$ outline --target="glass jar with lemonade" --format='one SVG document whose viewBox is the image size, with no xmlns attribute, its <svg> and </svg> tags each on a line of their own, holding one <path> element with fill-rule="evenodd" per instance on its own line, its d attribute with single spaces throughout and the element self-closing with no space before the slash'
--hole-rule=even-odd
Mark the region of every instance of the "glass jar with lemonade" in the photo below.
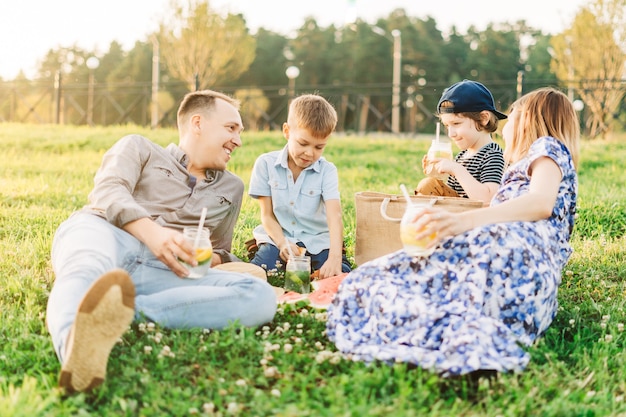
<svg viewBox="0 0 626 417">
<path fill-rule="evenodd" d="M 425 174 L 430 177 L 434 177 L 439 179 L 445 182 L 448 178 L 448 174 L 442 174 L 438 173 L 435 167 L 436 162 L 434 160 L 435 158 L 452 160 L 453 158 L 451 142 L 436 139 L 432 141 L 432 142 L 427 154 L 427 162 L 425 166 Z"/>
<path fill-rule="evenodd" d="M 437 238 L 437 234 L 433 233 L 424 238 L 418 240 L 415 236 L 424 229 L 418 230 L 415 221 L 416 215 L 425 208 L 431 205 L 429 202 L 420 203 L 414 201 L 411 205 L 407 204 L 405 211 L 400 224 L 400 239 L 403 245 L 405 252 L 412 256 L 428 256 L 434 251 L 434 247 L 427 248 L 428 244 Z"/>
<path fill-rule="evenodd" d="M 198 265 L 194 267 L 184 262 L 185 267 L 190 271 L 188 278 L 199 278 L 205 275 L 208 271 L 210 267 L 213 251 L 210 236 L 210 232 L 208 228 L 202 228 L 198 231 L 198 227 L 184 227 L 183 234 L 187 242 L 193 246 L 196 260 Z"/>
</svg>

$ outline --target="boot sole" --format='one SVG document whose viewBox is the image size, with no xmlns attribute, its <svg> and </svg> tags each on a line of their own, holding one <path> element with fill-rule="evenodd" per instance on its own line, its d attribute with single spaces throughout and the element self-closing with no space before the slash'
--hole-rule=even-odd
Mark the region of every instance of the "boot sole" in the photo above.
<svg viewBox="0 0 626 417">
<path fill-rule="evenodd" d="M 75 321 L 71 329 L 66 350 L 67 354 L 59 378 L 59 386 L 63 388 L 70 393 L 74 392 L 89 391 L 103 383 L 106 376 L 106 369 L 109 356 L 114 345 L 127 329 L 134 317 L 135 287 L 126 271 L 120 269 L 116 269 L 101 276 L 89 289 L 80 303 Z"/>
</svg>

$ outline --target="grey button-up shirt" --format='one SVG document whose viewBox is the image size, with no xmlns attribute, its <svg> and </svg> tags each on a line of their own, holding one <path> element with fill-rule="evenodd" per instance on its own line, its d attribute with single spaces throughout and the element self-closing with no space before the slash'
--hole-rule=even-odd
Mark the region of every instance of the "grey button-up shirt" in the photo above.
<svg viewBox="0 0 626 417">
<path fill-rule="evenodd" d="M 234 228 L 240 211 L 244 189 L 243 181 L 235 175 L 227 171 L 206 170 L 207 179 L 197 180 L 186 170 L 187 156 L 177 145 L 171 144 L 164 148 L 139 135 L 129 135 L 122 138 L 104 154 L 102 162 L 95 176 L 95 185 L 89 196 L 89 203 L 82 209 L 104 218 L 119 228 L 130 222 L 147 217 L 163 226 L 181 230 L 186 226 L 193 226 L 198 224 L 203 206 L 207 208 L 205 226 L 211 230 L 211 240 L 216 253 L 220 254 L 224 262 L 237 259 L 230 255 Z"/>
</svg>

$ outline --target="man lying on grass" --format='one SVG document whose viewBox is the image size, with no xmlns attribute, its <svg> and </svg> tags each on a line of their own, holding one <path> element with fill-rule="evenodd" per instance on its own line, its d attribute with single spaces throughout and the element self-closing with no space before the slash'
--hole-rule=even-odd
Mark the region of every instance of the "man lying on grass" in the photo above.
<svg viewBox="0 0 626 417">
<path fill-rule="evenodd" d="M 95 185 L 89 196 L 89 205 L 71 215 L 56 231 L 52 249 L 52 263 L 56 278 L 47 306 L 47 323 L 57 355 L 62 365 L 59 384 L 69 392 L 89 390 L 103 383 L 110 351 L 134 318 L 151 320 L 169 328 L 201 328 L 220 329 L 235 321 L 247 326 L 256 326 L 272 320 L 276 310 L 276 295 L 268 283 L 251 275 L 212 268 L 201 278 L 190 279 L 188 270 L 181 262 L 197 266 L 192 245 L 186 242 L 181 231 L 185 226 L 198 226 L 201 220 L 210 230 L 213 250 L 211 266 L 238 260 L 230 254 L 234 226 L 240 211 L 244 188 L 242 180 L 225 169 L 233 151 L 242 144 L 240 136 L 243 129 L 238 102 L 227 95 L 207 90 L 186 94 L 178 110 L 179 145 L 171 144 L 165 149 L 138 135 L 125 136 L 106 152 L 95 178 Z M 206 216 L 201 215 L 206 207 Z"/>
</svg>

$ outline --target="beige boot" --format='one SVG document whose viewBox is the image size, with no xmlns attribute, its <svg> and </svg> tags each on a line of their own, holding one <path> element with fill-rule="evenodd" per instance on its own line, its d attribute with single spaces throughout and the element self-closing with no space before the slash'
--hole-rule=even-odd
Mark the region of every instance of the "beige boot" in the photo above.
<svg viewBox="0 0 626 417">
<path fill-rule="evenodd" d="M 89 289 L 80 303 L 76 317 L 68 337 L 65 358 L 59 378 L 59 386 L 65 388 L 67 392 L 88 391 L 100 385 L 105 380 L 108 358 L 114 345 L 127 329 L 134 317 L 135 288 L 126 270 L 116 269 L 101 276 Z"/>
<path fill-rule="evenodd" d="M 415 189 L 415 195 L 426 195 L 450 197 L 459 197 L 458 193 L 453 189 L 446 184 L 441 180 L 436 178 L 430 177 L 426 177 L 420 181 Z"/>
</svg>

